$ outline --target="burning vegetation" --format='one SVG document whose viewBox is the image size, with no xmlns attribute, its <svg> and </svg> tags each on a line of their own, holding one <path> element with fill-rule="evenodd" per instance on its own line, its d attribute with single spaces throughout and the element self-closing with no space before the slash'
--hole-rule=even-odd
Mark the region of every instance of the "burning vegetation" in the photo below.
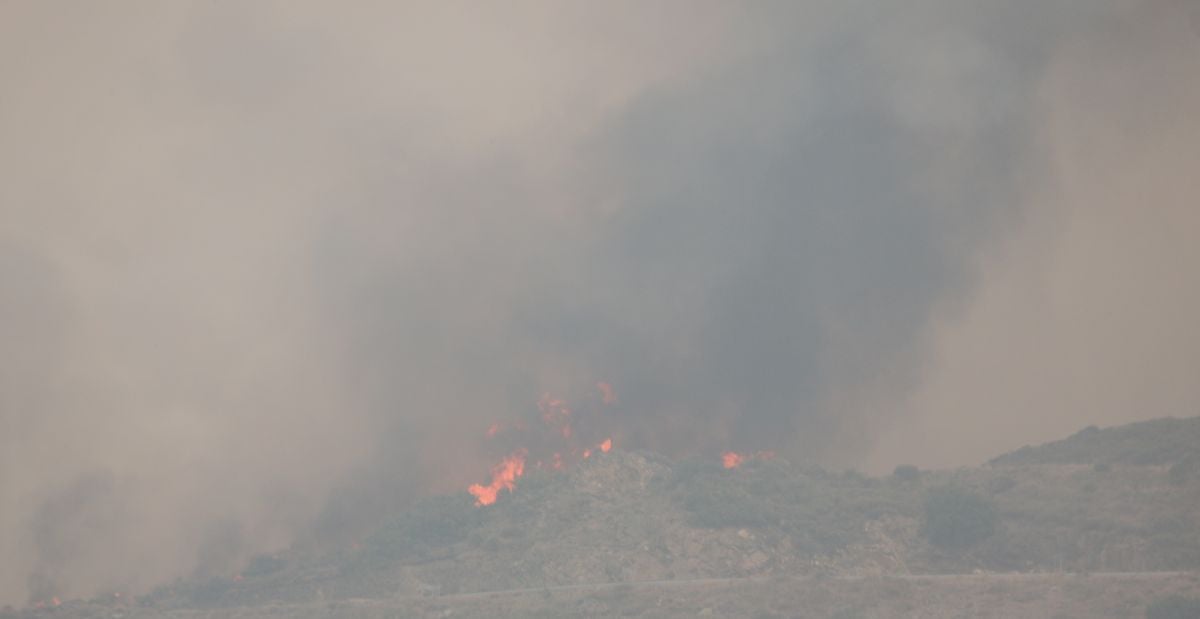
<svg viewBox="0 0 1200 619">
<path fill-rule="evenodd" d="M 774 451 L 762 451 L 752 454 L 746 455 L 731 451 L 728 451 L 722 454 L 722 464 L 725 469 L 736 469 L 749 459 L 769 460 L 775 457 Z"/>
<path fill-rule="evenodd" d="M 597 431 L 595 427 L 600 424 L 582 422 L 582 431 L 575 429 L 580 422 L 575 411 L 567 402 L 548 393 L 544 393 L 537 402 L 538 424 L 527 424 L 523 421 L 492 423 L 485 431 L 486 439 L 517 445 L 492 468 L 490 483 L 470 485 L 467 490 L 475 499 L 475 505 L 480 507 L 494 504 L 502 490 L 514 491 L 518 479 L 525 474 L 527 463 L 532 462 L 532 468 L 562 471 L 578 461 L 590 458 L 596 452 L 607 453 L 612 449 L 613 441 L 611 435 L 599 441 L 591 438 Z M 609 383 L 597 382 L 596 386 L 602 408 L 616 404 L 615 390 Z M 588 409 L 589 414 L 599 410 Z"/>
<path fill-rule="evenodd" d="M 468 487 L 468 492 L 476 498 L 476 505 L 480 506 L 489 505 L 495 502 L 501 489 L 512 491 L 518 478 L 524 473 L 525 462 L 528 452 L 523 448 L 505 458 L 493 468 L 491 482 L 487 485 L 474 484 Z"/>
<path fill-rule="evenodd" d="M 722 460 L 724 468 L 729 469 L 735 468 L 741 465 L 744 460 L 743 456 L 735 452 L 729 451 L 731 452 L 725 452 L 722 456 Z"/>
<path fill-rule="evenodd" d="M 374 604 L 437 602 L 438 617 L 462 594 L 594 584 L 605 589 L 621 581 L 651 584 L 662 580 L 798 578 L 795 582 L 860 582 L 864 574 L 919 579 L 922 574 L 967 575 L 976 583 L 988 572 L 1024 572 L 1020 579 L 1063 576 L 1053 570 L 1109 572 L 1196 569 L 1200 555 L 1195 533 L 1197 478 L 1173 479 L 1166 464 L 1195 458 L 1199 420 L 1172 420 L 1124 430 L 1093 430 L 1054 445 L 1007 454 L 989 466 L 948 471 L 929 470 L 914 478 L 874 477 L 790 462 L 766 452 L 721 452 L 676 461 L 647 451 L 621 450 L 599 457 L 607 440 L 593 447 L 590 462 L 558 472 L 548 464 L 538 471 L 532 449 L 509 451 L 492 472 L 490 483 L 473 486 L 473 492 L 423 497 L 393 515 L 353 548 L 324 552 L 305 547 L 256 558 L 229 575 L 180 580 L 137 598 L 110 592 L 90 600 L 62 598 L 58 609 L 49 589 L 22 617 L 164 616 L 176 609 L 189 615 L 262 607 L 263 616 L 286 609 L 313 616 L 359 611 L 365 599 Z M 1194 590 L 1194 582 L 1165 571 L 1161 580 L 1138 579 L 1155 594 Z M 474 616 L 531 616 L 535 612 L 497 613 L 490 607 Z M 557 607 L 545 616 L 570 616 L 581 607 Z M 1129 496 L 1136 496 L 1147 509 L 1129 512 Z M 519 482 L 523 490 L 498 501 L 503 488 L 513 491 Z M 1165 598 L 1153 608 L 1174 608 L 1178 601 Z M 1073 516 L 1080 505 L 1090 514 L 1085 521 Z M 728 616 L 757 616 L 739 607 Z M 1015 582 L 1013 574 L 1004 574 L 1005 591 Z M 1111 468 L 1083 466 L 1092 462 L 1112 462 Z M 697 616 L 697 608 L 688 611 L 664 616 Z M 896 589 L 888 589 L 888 603 L 895 602 Z"/>
<path fill-rule="evenodd" d="M 471 484 L 467 489 L 478 508 L 494 504 L 504 490 L 512 492 L 528 468 L 563 472 L 579 461 L 590 459 L 595 453 L 609 453 L 614 446 L 613 438 L 608 436 L 598 442 L 591 438 L 597 435 L 597 428 L 607 424 L 595 423 L 595 417 L 602 415 L 605 408 L 617 403 L 616 393 L 611 384 L 598 381 L 595 385 L 602 406 L 582 409 L 585 413 L 579 414 L 563 399 L 544 392 L 537 402 L 537 423 L 529 424 L 522 420 L 510 422 L 493 422 L 484 432 L 486 439 L 500 441 L 515 446 L 492 467 L 490 482 Z M 767 460 L 774 458 L 774 452 L 766 451 L 745 454 L 727 450 L 720 455 L 724 469 L 737 469 L 750 459 Z"/>
</svg>

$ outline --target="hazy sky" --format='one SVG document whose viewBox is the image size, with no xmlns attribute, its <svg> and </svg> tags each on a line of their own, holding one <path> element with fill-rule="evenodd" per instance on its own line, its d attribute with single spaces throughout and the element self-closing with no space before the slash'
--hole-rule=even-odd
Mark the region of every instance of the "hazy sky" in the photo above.
<svg viewBox="0 0 1200 619">
<path fill-rule="evenodd" d="M 144 589 L 181 574 L 228 572 L 251 553 L 284 547 L 301 531 L 395 506 L 408 494 L 454 491 L 482 478 L 503 449 L 483 438 L 490 423 L 536 418 L 538 397 L 549 391 L 584 412 L 597 407 L 596 382 L 612 383 L 618 398 L 582 434 L 683 457 L 770 448 L 791 459 L 885 471 L 903 461 L 929 467 L 974 464 L 1020 444 L 1055 439 L 1085 426 L 1200 413 L 1200 292 L 1196 174 L 1200 162 L 1200 11 L 1185 0 L 1066 2 L 552 2 L 503 7 L 482 3 L 122 2 L 97 4 L 28 1 L 0 4 L 0 598 L 22 604 L 32 595 Z"/>
</svg>

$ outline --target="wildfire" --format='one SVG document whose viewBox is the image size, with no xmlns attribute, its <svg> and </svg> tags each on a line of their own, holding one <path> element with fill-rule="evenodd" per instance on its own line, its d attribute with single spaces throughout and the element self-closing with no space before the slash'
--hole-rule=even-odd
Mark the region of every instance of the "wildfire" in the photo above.
<svg viewBox="0 0 1200 619">
<path fill-rule="evenodd" d="M 735 468 L 741 465 L 745 458 L 741 455 L 735 452 L 730 451 L 724 453 L 722 456 L 722 461 L 724 468 L 729 469 Z"/>
<path fill-rule="evenodd" d="M 484 433 L 486 440 L 508 445 L 510 450 L 519 445 L 519 449 L 514 450 L 492 467 L 490 484 L 471 484 L 466 490 L 475 498 L 476 507 L 494 504 L 502 490 L 513 491 L 526 469 L 565 471 L 573 465 L 598 453 L 609 453 L 614 443 L 611 436 L 598 443 L 594 442 L 602 430 L 595 417 L 599 404 L 593 399 L 579 411 L 574 411 L 566 401 L 547 392 L 539 397 L 536 403 L 537 415 L 529 426 L 522 420 L 499 420 L 487 427 Z M 615 403 L 615 392 L 609 383 L 600 382 L 595 384 L 605 405 Z"/>
<path fill-rule="evenodd" d="M 538 402 L 538 408 L 541 413 L 543 421 L 549 424 L 556 425 L 568 421 L 572 411 L 563 400 L 554 398 L 548 393 L 544 393 Z"/>
<path fill-rule="evenodd" d="M 606 382 L 597 382 L 595 387 L 600 391 L 603 404 L 608 405 L 616 403 L 617 399 L 612 385 Z"/>
<path fill-rule="evenodd" d="M 504 459 L 492 469 L 492 482 L 486 486 L 474 484 L 468 488 L 468 492 L 476 497 L 476 506 L 484 506 L 493 504 L 496 500 L 501 489 L 506 489 L 511 492 L 514 488 L 516 480 L 523 475 L 527 450 L 520 449 Z"/>
<path fill-rule="evenodd" d="M 748 455 L 740 454 L 732 451 L 728 451 L 722 454 L 722 461 L 724 468 L 729 469 L 737 468 L 749 459 L 764 460 L 772 460 L 776 455 L 774 451 L 761 451 Z"/>
</svg>

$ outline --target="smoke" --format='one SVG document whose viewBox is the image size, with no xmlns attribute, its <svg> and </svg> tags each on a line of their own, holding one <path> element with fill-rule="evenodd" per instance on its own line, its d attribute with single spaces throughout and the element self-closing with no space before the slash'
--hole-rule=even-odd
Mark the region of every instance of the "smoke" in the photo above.
<svg viewBox="0 0 1200 619">
<path fill-rule="evenodd" d="M 935 325 L 923 380 L 901 406 L 905 413 L 891 428 L 882 428 L 868 466 L 883 471 L 907 460 L 924 467 L 979 462 L 1019 446 L 1063 437 L 1091 424 L 1112 425 L 1165 416 L 1197 416 L 1200 388 L 1191 376 L 1200 363 L 1200 328 L 1192 318 L 1200 309 L 1195 231 L 1200 229 L 1194 178 L 1200 159 L 1200 121 L 1193 112 L 1200 102 L 1200 7 L 1182 1 L 1125 5 L 1119 15 L 1063 43 L 1039 89 L 1038 141 L 1046 146 L 1048 181 L 1031 191 L 1020 229 L 979 255 L 980 276 L 958 311 Z"/>
<path fill-rule="evenodd" d="M 442 3 L 423 7 L 360 3 L 351 10 L 300 4 L 123 4 L 121 8 L 8 3 L 0 11 L 0 165 L 0 317 L 0 387 L 0 601 L 145 589 L 181 574 L 230 574 L 253 553 L 283 548 L 303 530 L 338 540 L 410 497 L 480 482 L 498 456 L 483 435 L 495 421 L 537 419 L 537 399 L 547 391 L 595 414 L 583 432 L 673 454 L 773 450 L 788 457 L 846 464 L 860 460 L 882 429 L 913 417 L 900 402 L 924 384 L 933 334 L 975 297 L 985 252 L 1033 226 L 1060 167 L 1045 96 L 1066 81 L 1074 41 L 1105 47 L 1099 32 L 1124 18 L 1156 25 L 1144 13 L 1096 3 L 1072 8 L 930 1 L 891 8 L 857 3 L 528 4 L 515 10 Z M 598 380 L 613 385 L 618 403 L 599 410 Z"/>
</svg>

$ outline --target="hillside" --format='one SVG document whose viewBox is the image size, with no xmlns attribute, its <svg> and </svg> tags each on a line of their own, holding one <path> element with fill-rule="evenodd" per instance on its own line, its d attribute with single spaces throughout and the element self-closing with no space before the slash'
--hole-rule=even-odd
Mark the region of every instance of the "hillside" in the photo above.
<svg viewBox="0 0 1200 619">
<path fill-rule="evenodd" d="M 1027 446 L 992 459 L 992 464 L 1089 464 L 1170 465 L 1189 459 L 1200 457 L 1200 417 L 1183 418 L 1164 418 L 1101 429 L 1091 425 L 1068 438 L 1038 446 Z"/>
<path fill-rule="evenodd" d="M 1178 472 L 1192 454 L 1177 440 L 1200 425 L 1191 420 L 1164 420 L 1105 430 L 1087 430 L 1065 440 L 1004 455 L 983 467 L 923 472 L 906 466 L 881 479 L 797 465 L 780 458 L 748 458 L 732 469 L 717 461 L 669 461 L 653 454 L 615 450 L 591 458 L 566 473 L 531 472 L 491 507 L 475 507 L 467 494 L 424 499 L 351 547 L 325 552 L 295 550 L 253 559 L 239 574 L 173 583 L 130 603 L 105 597 L 42 610 L 64 618 L 112 612 L 132 617 L 169 616 L 256 617 L 274 615 L 396 616 L 402 609 L 414 616 L 523 616 L 575 614 L 625 614 L 629 616 L 689 616 L 704 611 L 731 616 L 797 616 L 798 608 L 825 609 L 815 616 L 896 616 L 890 609 L 909 607 L 916 616 L 956 616 L 971 602 L 1034 617 L 1050 606 L 1077 610 L 1063 616 L 1125 616 L 1165 593 L 1200 594 L 1200 476 Z"/>
</svg>

